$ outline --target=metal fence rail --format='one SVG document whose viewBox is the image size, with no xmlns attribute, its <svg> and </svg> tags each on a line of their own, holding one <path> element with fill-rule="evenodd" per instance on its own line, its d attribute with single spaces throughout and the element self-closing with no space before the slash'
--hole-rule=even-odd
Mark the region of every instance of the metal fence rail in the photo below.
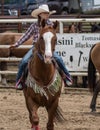
<svg viewBox="0 0 100 130">
<path fill-rule="evenodd" d="M 64 24 L 67 23 L 87 23 L 96 22 L 100 22 L 100 18 L 52 18 L 49 20 L 53 21 L 57 21 L 55 20 L 59 21 L 59 33 L 63 33 L 64 31 Z M 31 23 L 36 21 L 37 20 L 32 18 L 28 18 L 14 19 L 2 19 L 4 18 L 0 19 L 0 25 L 1 23 L 6 24 L 7 22 L 7 24 L 11 23 L 11 24 L 15 23 L 18 24 L 16 23 L 21 24 L 19 27 L 22 28 L 22 24 Z M 22 33 L 22 30 L 21 31 Z"/>
</svg>

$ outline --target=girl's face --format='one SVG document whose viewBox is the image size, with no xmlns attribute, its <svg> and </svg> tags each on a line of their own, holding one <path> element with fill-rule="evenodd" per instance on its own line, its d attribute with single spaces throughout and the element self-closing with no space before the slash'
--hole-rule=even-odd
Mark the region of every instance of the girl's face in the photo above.
<svg viewBox="0 0 100 130">
<path fill-rule="evenodd" d="M 41 18 L 42 19 L 48 20 L 47 19 L 49 18 L 50 14 L 46 12 L 42 12 L 44 13 L 40 13 L 39 15 Z"/>
</svg>

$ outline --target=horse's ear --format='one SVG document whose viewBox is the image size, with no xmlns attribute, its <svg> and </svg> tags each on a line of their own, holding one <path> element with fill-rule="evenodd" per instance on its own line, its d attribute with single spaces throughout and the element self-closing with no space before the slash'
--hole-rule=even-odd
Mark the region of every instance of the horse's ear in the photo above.
<svg viewBox="0 0 100 130">
<path fill-rule="evenodd" d="M 60 22 L 56 21 L 54 22 L 53 23 L 53 28 L 56 29 L 57 29 L 57 28 L 59 24 L 59 23 Z"/>
<path fill-rule="evenodd" d="M 45 19 L 43 19 L 41 25 L 43 29 L 45 26 L 45 22 L 46 24 Z"/>
</svg>

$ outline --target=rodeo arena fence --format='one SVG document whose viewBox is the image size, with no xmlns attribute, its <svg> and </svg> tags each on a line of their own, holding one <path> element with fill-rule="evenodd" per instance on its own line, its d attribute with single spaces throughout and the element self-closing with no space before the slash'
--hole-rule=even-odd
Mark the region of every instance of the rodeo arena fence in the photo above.
<svg viewBox="0 0 100 130">
<path fill-rule="evenodd" d="M 100 33 L 96 32 L 97 33 L 92 33 L 91 30 L 91 28 L 88 28 L 89 31 L 83 29 L 83 31 L 81 30 L 82 29 L 82 25 L 83 23 L 85 24 L 84 28 L 85 28 L 87 24 L 94 23 L 100 23 L 100 18 L 62 18 L 55 19 L 57 18 L 51 18 L 51 21 L 59 21 L 59 25 L 57 33 L 57 41 L 56 50 L 59 55 L 63 58 L 64 62 L 70 73 L 73 78 L 73 79 L 76 84 L 77 77 L 83 77 L 82 81 L 83 83 L 83 87 L 86 87 L 87 72 L 88 66 L 89 53 L 92 46 L 96 43 L 100 42 Z M 0 24 L 21 24 L 20 28 L 21 27 L 22 29 L 22 25 L 26 25 L 27 23 L 29 24 L 36 21 L 37 20 L 32 18 L 25 19 L 27 18 L 19 19 L 2 19 L 4 18 L 0 19 Z M 19 61 L 23 58 L 11 57 L 0 57 L 0 62 L 11 62 L 15 63 L 16 62 L 21 62 Z M 81 26 L 79 30 L 78 28 L 78 31 L 71 33 L 73 32 L 67 32 L 66 24 L 67 25 L 70 23 L 74 23 L 74 25 L 78 25 L 80 24 Z M 0 73 L 0 75 L 14 75 L 18 72 L 15 70 L 1 70 Z M 21 48 L 29 48 L 32 46 L 30 45 L 22 45 L 18 47 Z M 0 45 L 0 48 L 9 48 L 9 45 Z M 77 27 L 79 26 L 75 26 L 77 31 Z M 3 35 L 3 33 L 0 33 L 0 35 Z M 24 31 L 20 32 L 23 33 L 23 32 Z M 7 34 L 10 35 L 10 33 Z M 2 44 L 1 42 L 0 44 Z"/>
</svg>

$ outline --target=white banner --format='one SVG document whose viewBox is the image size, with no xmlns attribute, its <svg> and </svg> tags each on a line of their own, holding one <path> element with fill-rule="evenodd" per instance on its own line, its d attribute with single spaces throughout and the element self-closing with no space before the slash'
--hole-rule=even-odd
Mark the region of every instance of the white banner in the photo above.
<svg viewBox="0 0 100 130">
<path fill-rule="evenodd" d="M 100 0 L 94 0 L 94 5 L 100 6 Z"/>
<path fill-rule="evenodd" d="M 57 39 L 58 37 L 57 43 L 56 50 L 59 55 L 63 58 L 65 64 L 69 71 L 87 71 L 88 65 L 89 54 L 90 50 L 93 45 L 94 44 L 98 42 L 100 42 L 100 34 L 98 33 L 92 34 L 94 33 L 83 33 L 79 34 L 75 33 L 71 33 L 69 34 L 57 34 Z"/>
</svg>

